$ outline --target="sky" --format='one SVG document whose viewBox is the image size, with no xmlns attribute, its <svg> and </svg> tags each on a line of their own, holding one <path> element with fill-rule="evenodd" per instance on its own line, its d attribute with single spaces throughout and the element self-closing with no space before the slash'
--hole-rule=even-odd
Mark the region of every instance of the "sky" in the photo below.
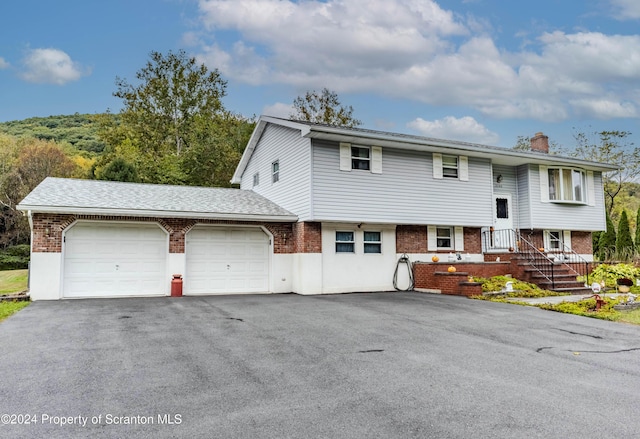
<svg viewBox="0 0 640 439">
<path fill-rule="evenodd" d="M 550 141 L 569 149 L 575 146 L 574 135 L 616 130 L 632 132 L 628 142 L 640 145 L 638 123 L 640 116 L 640 0 L 538 0 L 534 2 L 503 0 L 191 0 L 19 0 L 0 3 L 0 122 L 60 114 L 118 112 L 123 104 L 114 96 L 116 76 L 135 84 L 135 74 L 147 63 L 151 51 L 166 53 L 183 49 L 213 70 L 217 68 L 228 84 L 223 104 L 229 110 L 249 117 L 263 114 L 288 118 L 295 97 L 325 87 L 338 93 L 342 104 L 351 105 L 364 128 L 508 147 L 514 146 L 518 137 L 544 132 Z"/>
</svg>

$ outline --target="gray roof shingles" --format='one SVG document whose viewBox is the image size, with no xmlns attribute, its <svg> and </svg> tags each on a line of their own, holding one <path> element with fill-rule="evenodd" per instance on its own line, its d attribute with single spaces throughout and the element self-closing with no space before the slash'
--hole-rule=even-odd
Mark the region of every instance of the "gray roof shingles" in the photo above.
<svg viewBox="0 0 640 439">
<path fill-rule="evenodd" d="M 23 210 L 38 211 L 38 208 L 54 208 L 59 211 L 67 208 L 71 211 L 100 209 L 112 211 L 114 215 L 118 215 L 120 211 L 161 212 L 169 216 L 192 216 L 200 214 L 206 217 L 218 214 L 230 216 L 283 217 L 283 220 L 291 220 L 295 215 L 255 192 L 241 189 L 200 187 L 129 183 L 59 178 L 48 177 L 23 199 L 18 207 Z"/>
</svg>

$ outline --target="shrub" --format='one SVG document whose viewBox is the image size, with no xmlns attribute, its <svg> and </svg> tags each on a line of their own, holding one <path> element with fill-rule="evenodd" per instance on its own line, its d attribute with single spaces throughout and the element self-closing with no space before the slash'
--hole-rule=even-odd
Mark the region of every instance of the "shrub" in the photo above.
<svg viewBox="0 0 640 439">
<path fill-rule="evenodd" d="M 10 247 L 0 252 L 0 270 L 5 270 L 24 269 L 28 268 L 30 253 L 30 245 L 18 245 L 16 246 Z"/>
<path fill-rule="evenodd" d="M 633 279 L 640 278 L 640 269 L 631 264 L 617 264 L 613 265 L 609 264 L 601 264 L 593 270 L 590 276 L 590 279 L 596 282 L 600 282 L 604 280 L 606 288 L 615 288 L 617 284 L 618 279 L 624 278 L 629 279 Z"/>
<path fill-rule="evenodd" d="M 507 282 L 513 282 L 514 293 L 508 293 L 507 296 L 514 297 L 540 297 L 563 294 L 543 289 L 534 284 L 525 282 L 511 277 L 503 276 L 495 276 L 490 278 L 474 277 L 474 280 L 482 283 L 482 292 L 497 292 L 504 291 Z"/>
</svg>

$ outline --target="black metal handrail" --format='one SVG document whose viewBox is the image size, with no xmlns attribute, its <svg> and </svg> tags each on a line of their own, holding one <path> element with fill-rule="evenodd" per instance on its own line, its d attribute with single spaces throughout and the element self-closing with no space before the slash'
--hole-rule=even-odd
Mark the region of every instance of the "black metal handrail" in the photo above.
<svg viewBox="0 0 640 439">
<path fill-rule="evenodd" d="M 551 289 L 555 289 L 555 265 L 552 259 L 549 257 L 531 242 L 518 233 L 519 248 L 520 255 L 525 256 L 531 267 L 540 273 L 547 281 L 551 283 Z"/>
</svg>

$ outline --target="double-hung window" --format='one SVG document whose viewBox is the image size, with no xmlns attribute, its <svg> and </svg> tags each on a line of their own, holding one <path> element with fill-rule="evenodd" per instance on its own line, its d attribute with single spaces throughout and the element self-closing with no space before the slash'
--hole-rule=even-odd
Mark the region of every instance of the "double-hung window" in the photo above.
<svg viewBox="0 0 640 439">
<path fill-rule="evenodd" d="M 272 163 L 272 182 L 275 183 L 279 181 L 279 161 L 277 160 Z"/>
<path fill-rule="evenodd" d="M 370 149 L 367 147 L 359 147 L 351 146 L 351 157 L 352 169 L 363 170 L 370 170 L 370 164 L 371 160 L 370 155 Z"/>
<path fill-rule="evenodd" d="M 444 250 L 449 250 L 454 248 L 453 243 L 453 232 L 452 227 L 436 227 L 436 236 L 437 248 Z"/>
<path fill-rule="evenodd" d="M 584 171 L 570 168 L 548 168 L 549 201 L 555 201 L 568 202 L 587 203 L 587 193 L 586 195 L 587 183 L 586 174 Z"/>
<path fill-rule="evenodd" d="M 458 156 L 442 155 L 442 173 L 443 177 L 448 178 L 458 178 Z"/>
<path fill-rule="evenodd" d="M 259 185 L 259 173 L 255 173 L 253 176 L 253 185 L 254 187 Z"/>
<path fill-rule="evenodd" d="M 364 231 L 364 253 L 381 253 L 381 232 L 377 231 Z"/>
<path fill-rule="evenodd" d="M 355 235 L 353 231 L 336 231 L 336 253 L 355 253 Z"/>
</svg>

